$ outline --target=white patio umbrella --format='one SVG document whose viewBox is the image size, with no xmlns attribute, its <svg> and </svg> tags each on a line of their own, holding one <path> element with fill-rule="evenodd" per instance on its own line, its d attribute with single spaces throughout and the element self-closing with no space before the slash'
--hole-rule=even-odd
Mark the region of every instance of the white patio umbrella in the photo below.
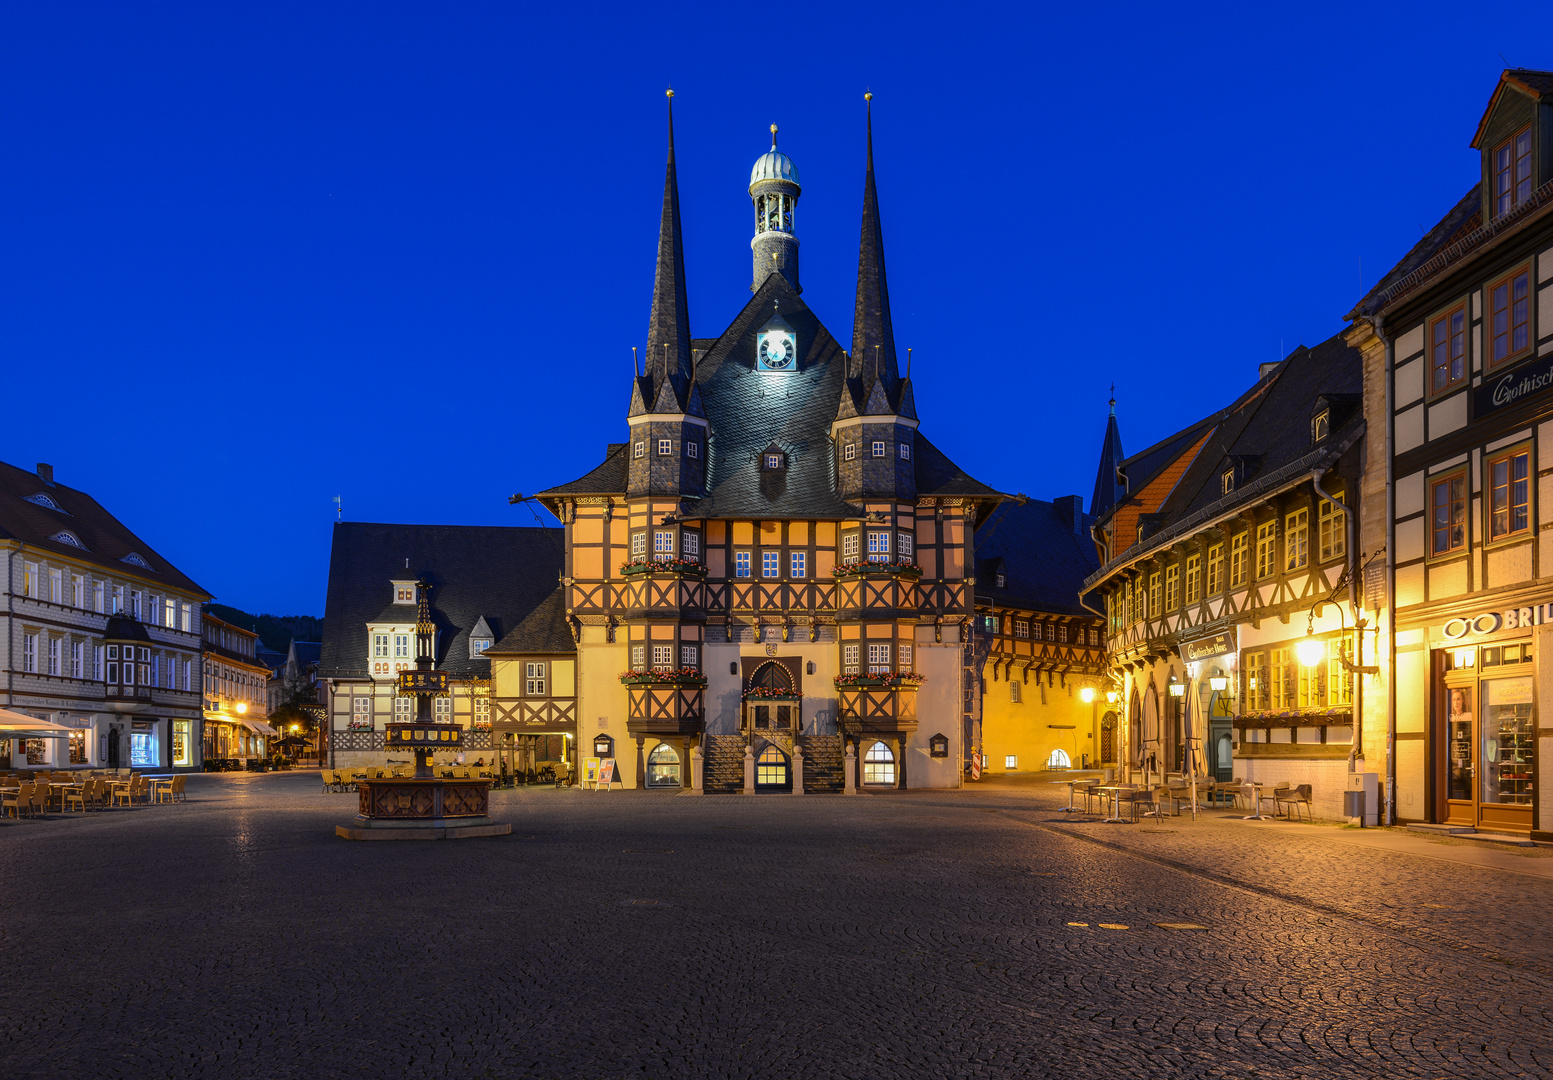
<svg viewBox="0 0 1553 1080">
<path fill-rule="evenodd" d="M 49 721 L 4 709 L 0 709 L 0 739 L 68 739 L 74 729 L 69 728 Z"/>
</svg>

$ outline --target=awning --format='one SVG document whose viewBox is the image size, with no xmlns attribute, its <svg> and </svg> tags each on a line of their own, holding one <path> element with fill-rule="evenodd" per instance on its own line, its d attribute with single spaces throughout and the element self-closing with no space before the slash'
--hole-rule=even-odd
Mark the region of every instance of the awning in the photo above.
<svg viewBox="0 0 1553 1080">
<path fill-rule="evenodd" d="M 259 735 L 268 736 L 275 736 L 279 734 L 276 729 L 262 721 L 250 719 L 246 717 L 238 717 L 237 722 L 246 726 Z"/>
<path fill-rule="evenodd" d="M 0 739 L 68 739 L 74 730 L 55 723 L 8 710 L 0 709 Z"/>
</svg>

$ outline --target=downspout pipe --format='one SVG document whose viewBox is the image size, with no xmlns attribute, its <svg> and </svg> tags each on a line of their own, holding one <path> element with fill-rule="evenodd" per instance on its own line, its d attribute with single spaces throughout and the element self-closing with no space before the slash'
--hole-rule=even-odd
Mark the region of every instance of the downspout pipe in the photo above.
<svg viewBox="0 0 1553 1080">
<path fill-rule="evenodd" d="M 1385 824 L 1394 826 L 1397 822 L 1396 809 L 1396 789 L 1397 777 L 1395 748 L 1397 731 L 1395 566 L 1393 556 L 1395 549 L 1395 525 L 1394 458 L 1395 343 L 1384 331 L 1384 316 L 1367 317 L 1373 331 L 1384 346 L 1385 469 L 1386 573 L 1386 632 L 1387 726 L 1385 804 Z"/>
<path fill-rule="evenodd" d="M 1357 624 L 1359 620 L 1358 589 L 1356 575 L 1357 546 L 1355 542 L 1357 523 L 1353 509 L 1324 490 L 1321 484 L 1322 475 L 1320 471 L 1312 471 L 1311 478 L 1313 487 L 1317 495 L 1338 507 L 1344 513 L 1346 537 L 1346 574 L 1348 578 L 1350 609 Z M 1363 741 L 1363 677 L 1360 673 L 1355 683 L 1357 699 L 1354 711 L 1355 727 L 1350 753 L 1347 760 L 1348 772 L 1354 772 Z M 1355 663 L 1362 665 L 1362 649 L 1363 631 L 1356 626 L 1356 636 L 1359 643 L 1355 653 Z"/>
</svg>

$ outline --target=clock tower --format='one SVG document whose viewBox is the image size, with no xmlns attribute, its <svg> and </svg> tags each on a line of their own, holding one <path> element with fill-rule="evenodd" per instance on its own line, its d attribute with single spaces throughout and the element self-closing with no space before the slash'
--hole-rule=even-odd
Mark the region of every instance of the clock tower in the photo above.
<svg viewBox="0 0 1553 1080">
<path fill-rule="evenodd" d="M 755 210 L 755 232 L 751 242 L 753 257 L 753 273 L 751 291 L 757 291 L 772 273 L 781 273 L 795 292 L 802 293 L 799 277 L 799 243 L 794 231 L 794 209 L 801 192 L 798 172 L 792 160 L 777 149 L 777 125 L 771 126 L 772 148 L 759 158 L 752 169 L 748 191 Z"/>
</svg>

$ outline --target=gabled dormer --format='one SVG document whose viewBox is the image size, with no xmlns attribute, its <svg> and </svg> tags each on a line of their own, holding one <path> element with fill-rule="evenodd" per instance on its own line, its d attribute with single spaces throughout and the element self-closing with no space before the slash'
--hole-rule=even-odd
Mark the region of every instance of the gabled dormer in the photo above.
<svg viewBox="0 0 1553 1080">
<path fill-rule="evenodd" d="M 417 602 L 416 591 L 417 579 L 413 578 L 391 579 L 391 596 L 390 603 L 394 605 L 406 605 L 413 609 Z M 407 616 L 413 619 L 415 614 L 412 609 Z"/>
<path fill-rule="evenodd" d="M 481 659 L 484 654 L 495 642 L 495 635 L 484 616 L 481 616 L 469 634 L 469 659 Z"/>
<path fill-rule="evenodd" d="M 1518 69 L 1504 70 L 1470 145 L 1481 153 L 1483 223 L 1487 224 L 1509 215 L 1531 201 L 1534 193 L 1553 178 L 1553 72 Z"/>
<path fill-rule="evenodd" d="M 1345 425 L 1361 404 L 1361 396 L 1353 394 L 1323 394 L 1316 397 L 1312 406 L 1310 427 L 1312 446 L 1321 444 L 1335 431 Z"/>
</svg>

